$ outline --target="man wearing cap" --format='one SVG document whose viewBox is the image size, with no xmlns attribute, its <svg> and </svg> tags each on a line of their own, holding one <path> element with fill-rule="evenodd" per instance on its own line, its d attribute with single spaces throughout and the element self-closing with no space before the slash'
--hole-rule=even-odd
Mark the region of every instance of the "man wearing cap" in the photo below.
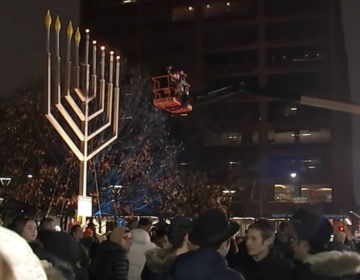
<svg viewBox="0 0 360 280">
<path fill-rule="evenodd" d="M 304 209 L 300 208 L 294 214 L 291 223 L 292 228 L 291 247 L 294 253 L 295 259 L 301 263 L 294 271 L 290 280 L 340 280 L 355 279 L 355 277 L 360 271 L 360 256 L 356 253 L 347 252 L 343 253 L 336 251 L 326 251 L 333 232 L 333 228 L 330 222 L 322 216 L 308 211 Z"/>
<path fill-rule="evenodd" d="M 229 268 L 224 257 L 225 257 L 228 252 L 231 238 L 236 234 L 239 229 L 239 225 L 234 222 L 229 222 L 224 213 L 218 209 L 210 209 L 198 217 L 193 223 L 193 227 L 188 236 L 189 242 L 200 247 L 197 249 L 178 256 L 174 265 L 172 275 L 174 280 L 244 280 L 243 276 L 239 273 Z"/>
</svg>

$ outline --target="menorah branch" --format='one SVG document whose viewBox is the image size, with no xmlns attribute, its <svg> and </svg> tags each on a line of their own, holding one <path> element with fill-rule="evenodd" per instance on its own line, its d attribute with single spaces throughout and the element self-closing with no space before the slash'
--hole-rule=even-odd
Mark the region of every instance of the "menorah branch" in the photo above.
<svg viewBox="0 0 360 280">
<path fill-rule="evenodd" d="M 47 59 L 46 104 L 46 117 L 68 146 L 79 160 L 79 186 L 78 209 L 78 218 L 92 216 L 92 207 L 91 198 L 87 197 L 88 167 L 88 161 L 109 146 L 118 138 L 120 89 L 119 85 L 120 77 L 120 57 L 116 56 L 116 64 L 114 57 L 114 52 L 110 52 L 108 61 L 106 61 L 106 54 L 105 47 L 101 47 L 100 60 L 100 68 L 99 87 L 97 86 L 98 80 L 96 71 L 98 62 L 97 59 L 97 50 L 96 41 L 93 41 L 91 65 L 89 61 L 90 51 L 90 30 L 85 30 L 85 55 L 82 63 L 80 66 L 80 51 L 79 49 L 81 37 L 78 27 L 74 36 L 75 54 L 75 62 L 73 67 L 71 60 L 73 29 L 70 21 L 67 28 L 66 56 L 64 80 L 61 76 L 60 38 L 61 26 L 59 17 L 56 18 L 55 25 L 55 49 L 54 62 L 53 64 L 50 44 L 51 40 L 50 36 L 51 20 L 50 12 L 48 11 L 45 21 L 47 37 L 46 41 Z M 111 127 L 112 125 L 112 132 L 110 138 L 92 151 L 89 151 L 89 141 L 94 139 L 99 135 Z M 105 118 L 106 122 L 89 135 L 90 122 L 97 118 Z M 61 124 L 65 122 L 75 134 L 76 138 L 80 143 L 80 147 L 77 146 Z M 89 116 L 89 105 L 94 99 L 98 99 L 99 108 Z M 56 119 L 52 112 L 53 105 L 62 117 L 62 122 Z M 68 112 L 62 102 L 63 97 L 69 105 L 72 112 Z M 108 80 L 105 79 L 105 66 L 107 62 L 108 68 Z M 73 117 L 74 114 L 81 122 L 79 127 Z M 72 95 L 74 92 L 79 100 L 80 107 Z M 107 95 L 107 107 L 105 112 L 105 95 Z M 88 205 L 85 210 L 80 207 L 82 205 Z M 115 65 L 115 80 L 113 82 L 114 70 Z M 91 79 L 90 76 L 90 68 L 92 68 Z M 51 103 L 54 98 L 54 104 Z M 61 90 L 63 87 L 63 95 Z"/>
</svg>

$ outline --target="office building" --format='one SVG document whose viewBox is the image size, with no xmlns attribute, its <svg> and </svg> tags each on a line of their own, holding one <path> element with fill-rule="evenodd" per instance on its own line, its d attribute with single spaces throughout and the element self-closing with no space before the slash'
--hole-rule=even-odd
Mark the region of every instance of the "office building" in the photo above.
<svg viewBox="0 0 360 280">
<path fill-rule="evenodd" d="M 199 0 L 179 1 L 157 0 L 94 1 L 87 0 L 82 9 L 82 23 L 103 40 L 120 49 L 132 61 L 146 65 L 155 73 L 162 71 L 169 65 L 188 74 L 194 92 L 243 82 L 248 88 L 264 87 L 346 102 L 350 102 L 350 97 L 340 4 L 338 0 L 257 0 L 211 1 Z M 343 214 L 354 206 L 352 167 L 351 116 L 346 114 L 323 109 L 300 106 L 294 103 L 250 95 L 235 94 L 231 97 L 194 104 L 194 112 L 181 118 L 181 136 L 189 148 L 187 154 L 183 155 L 182 164 L 206 170 L 214 177 L 214 183 L 225 184 L 224 188 L 240 187 L 233 200 L 232 209 L 233 215 L 266 216 L 281 216 L 290 213 L 299 205 L 306 205 L 328 214 Z M 239 183 L 237 173 L 244 179 Z"/>
</svg>

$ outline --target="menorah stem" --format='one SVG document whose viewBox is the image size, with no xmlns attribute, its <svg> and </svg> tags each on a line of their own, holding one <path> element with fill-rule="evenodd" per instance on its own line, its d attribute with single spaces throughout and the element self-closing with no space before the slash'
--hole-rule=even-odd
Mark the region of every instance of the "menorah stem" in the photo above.
<svg viewBox="0 0 360 280">
<path fill-rule="evenodd" d="M 80 161 L 79 172 L 79 195 L 84 196 L 82 197 L 87 197 L 87 175 L 88 167 L 87 169 L 88 159 L 88 118 L 89 112 L 88 97 L 86 97 L 86 101 L 82 103 L 82 110 L 84 113 L 85 117 L 85 121 L 81 121 L 81 129 L 84 135 L 84 141 L 81 142 L 81 150 L 84 156 L 83 161 Z M 85 218 L 87 217 L 82 217 L 78 215 L 77 220 L 82 224 L 86 223 L 85 222 Z"/>
<path fill-rule="evenodd" d="M 47 68 L 46 85 L 46 96 L 45 94 L 46 102 L 46 113 L 49 114 L 51 109 L 51 54 L 49 51 L 47 54 Z"/>
</svg>

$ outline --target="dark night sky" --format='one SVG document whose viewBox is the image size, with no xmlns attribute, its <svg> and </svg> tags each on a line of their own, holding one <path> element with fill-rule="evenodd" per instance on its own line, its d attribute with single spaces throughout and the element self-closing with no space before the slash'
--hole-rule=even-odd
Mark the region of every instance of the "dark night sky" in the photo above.
<svg viewBox="0 0 360 280">
<path fill-rule="evenodd" d="M 27 82 L 32 79 L 37 79 L 43 76 L 45 72 L 45 32 L 44 19 L 47 9 L 52 10 L 53 19 L 58 13 L 62 19 L 63 27 L 66 27 L 68 21 L 72 19 L 74 27 L 79 24 L 80 4 L 80 0 L 36 0 L 32 1 L 16 0 L 11 0 L 1 5 L 0 12 L 0 33 L 2 38 L 0 45 L 0 96 L 8 95 L 15 88 Z"/>
</svg>

